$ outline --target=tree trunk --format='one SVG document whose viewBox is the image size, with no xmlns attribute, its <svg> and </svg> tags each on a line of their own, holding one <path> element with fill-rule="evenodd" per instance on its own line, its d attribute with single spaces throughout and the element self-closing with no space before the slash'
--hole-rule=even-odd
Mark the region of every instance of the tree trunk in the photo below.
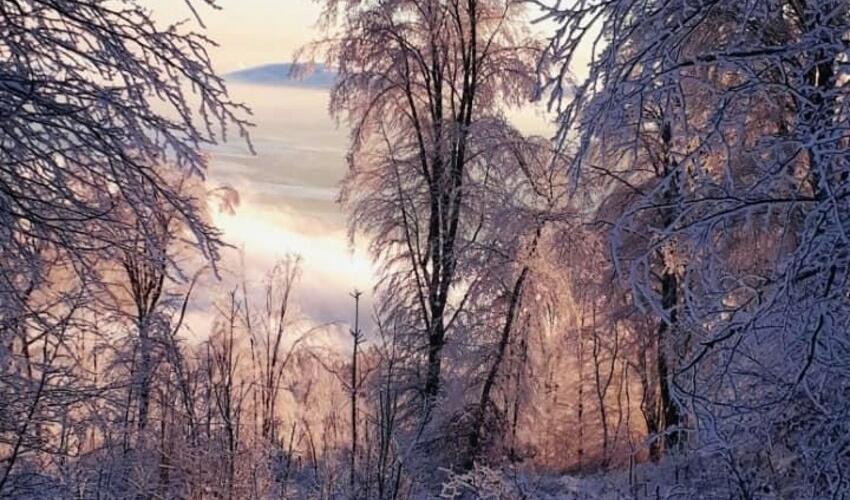
<svg viewBox="0 0 850 500">
<path fill-rule="evenodd" d="M 679 282 L 674 264 L 668 261 L 663 251 L 660 251 L 660 265 L 662 269 L 661 284 L 661 307 L 666 316 L 661 319 L 657 332 L 657 365 L 659 389 L 661 423 L 660 428 L 664 433 L 664 449 L 669 452 L 679 449 L 681 442 L 680 426 L 683 418 L 671 391 L 671 371 L 672 345 L 678 332 L 678 322 Z M 663 156 L 665 178 L 670 177 L 670 183 L 663 195 L 665 206 L 662 210 L 662 228 L 665 232 L 675 224 L 675 205 L 679 197 L 678 175 L 673 164 L 672 153 L 672 133 L 670 123 L 665 121 L 662 126 Z"/>
<path fill-rule="evenodd" d="M 529 266 L 524 266 L 511 292 L 509 305 L 504 326 L 498 347 L 496 357 L 486 377 L 473 424 L 472 432 L 470 436 L 466 467 L 471 469 L 480 452 L 481 442 L 481 434 L 488 407 L 491 401 L 491 393 L 500 369 L 509 343 L 516 312 L 521 302 L 523 287 L 529 272 Z"/>
</svg>

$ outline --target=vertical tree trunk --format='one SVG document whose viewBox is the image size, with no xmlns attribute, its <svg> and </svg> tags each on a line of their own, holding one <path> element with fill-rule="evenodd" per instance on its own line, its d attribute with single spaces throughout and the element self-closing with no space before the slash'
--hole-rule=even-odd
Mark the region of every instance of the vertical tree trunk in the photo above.
<svg viewBox="0 0 850 500">
<path fill-rule="evenodd" d="M 147 426 L 151 394 L 151 387 L 154 368 L 154 340 L 151 336 L 153 328 L 154 315 L 157 309 L 163 290 L 165 275 L 164 263 L 161 259 L 165 249 L 157 247 L 157 242 L 145 240 L 137 244 L 138 250 L 126 252 L 123 258 L 122 265 L 127 276 L 130 287 L 130 292 L 135 308 L 135 320 L 139 338 L 139 361 L 135 367 L 136 377 L 135 384 L 138 392 L 137 427 L 140 439 Z M 161 222 L 163 235 L 168 231 L 167 223 Z"/>
<path fill-rule="evenodd" d="M 658 397 L 651 381 L 650 367 L 648 361 L 648 357 L 658 358 L 657 338 L 654 338 L 652 342 L 649 342 L 639 354 L 638 361 L 638 373 L 641 386 L 641 393 L 640 408 L 646 428 L 647 435 L 652 439 L 649 444 L 649 457 L 651 461 L 656 462 L 660 459 L 662 448 L 659 433 L 659 425 L 661 419 L 658 412 Z"/>
<path fill-rule="evenodd" d="M 577 451 L 578 469 L 581 470 L 584 464 L 584 390 L 584 326 L 585 321 L 584 312 L 584 299 L 582 296 L 581 303 L 580 323 L 578 331 L 577 353 L 578 367 L 578 375 L 577 388 L 578 392 L 577 399 L 577 418 L 578 422 L 577 435 Z"/>
<path fill-rule="evenodd" d="M 674 262 L 669 262 L 665 253 L 660 251 L 661 279 L 661 306 L 666 317 L 661 319 L 657 332 L 657 363 L 659 390 L 661 423 L 660 427 L 664 433 L 664 447 L 667 452 L 677 450 L 681 443 L 681 433 L 678 429 L 682 422 L 680 411 L 671 390 L 672 345 L 678 332 L 679 320 L 678 316 L 679 282 Z M 669 183 L 663 195 L 665 206 L 662 210 L 662 227 L 665 231 L 672 227 L 675 222 L 676 214 L 675 206 L 679 198 L 679 190 L 678 175 L 673 164 L 672 152 L 672 132 L 670 123 L 666 119 L 662 125 L 663 159 L 664 177 L 669 179 Z"/>
<path fill-rule="evenodd" d="M 668 452 L 678 449 L 680 442 L 680 434 L 678 430 L 670 430 L 680 425 L 680 412 L 671 392 L 670 383 L 671 374 L 668 362 L 668 352 L 667 345 L 671 340 L 671 334 L 675 332 L 675 327 L 677 323 L 677 313 L 675 307 L 677 299 L 677 277 L 671 272 L 665 272 L 662 277 L 662 306 L 669 315 L 669 322 L 664 320 L 660 323 L 658 331 L 658 345 L 657 360 L 662 423 L 660 427 L 664 432 L 664 447 Z"/>
<path fill-rule="evenodd" d="M 606 400 L 609 390 L 614 378 L 614 373 L 619 350 L 619 340 L 616 322 L 614 326 L 614 344 L 607 372 L 603 374 L 603 361 L 601 355 L 602 348 L 597 327 L 595 297 L 594 299 L 592 318 L 593 331 L 592 338 L 592 343 L 593 370 L 597 401 L 600 417 L 600 425 L 602 429 L 602 454 L 603 466 L 607 467 L 610 456 L 610 441 L 609 418 Z"/>
<path fill-rule="evenodd" d="M 144 432 L 147 425 L 150 401 L 152 366 L 152 345 L 149 331 L 147 317 L 142 317 L 139 322 L 140 350 L 140 361 L 138 369 L 139 373 L 139 396 L 137 422 L 139 433 Z"/>
<path fill-rule="evenodd" d="M 428 345 L 427 373 L 424 392 L 426 400 L 426 404 L 429 409 L 435 402 L 440 390 L 442 357 L 442 350 L 445 344 L 445 328 L 443 322 L 442 312 L 437 316 L 432 317 L 433 325 L 429 334 Z"/>
<path fill-rule="evenodd" d="M 355 317 L 354 328 L 350 331 L 353 341 L 353 347 L 350 380 L 351 388 L 351 445 L 350 468 L 349 480 L 350 484 L 350 490 L 352 499 L 356 498 L 356 457 L 358 441 L 357 410 L 357 402 L 359 385 L 357 368 L 358 358 L 358 350 L 362 339 L 359 327 L 359 304 L 362 293 L 356 290 L 352 295 L 355 301 Z"/>
</svg>

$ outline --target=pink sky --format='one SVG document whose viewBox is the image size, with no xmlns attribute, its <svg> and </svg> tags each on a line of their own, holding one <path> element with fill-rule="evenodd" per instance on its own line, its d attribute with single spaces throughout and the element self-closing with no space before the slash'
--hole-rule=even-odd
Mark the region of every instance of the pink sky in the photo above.
<svg viewBox="0 0 850 500">
<path fill-rule="evenodd" d="M 208 7 L 200 0 L 195 0 L 196 6 L 207 27 L 206 33 L 221 46 L 212 52 L 218 71 L 225 72 L 268 63 L 290 61 L 294 50 L 311 40 L 315 33 L 313 29 L 320 9 L 314 0 L 216 0 L 223 10 L 215 10 Z M 191 12 L 183 0 L 148 0 L 144 3 L 163 21 L 173 22 L 191 17 Z"/>
</svg>

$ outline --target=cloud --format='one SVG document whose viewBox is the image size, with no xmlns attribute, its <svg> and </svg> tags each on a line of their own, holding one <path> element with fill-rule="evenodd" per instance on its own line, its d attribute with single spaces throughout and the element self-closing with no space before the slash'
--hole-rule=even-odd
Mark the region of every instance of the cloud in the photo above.
<svg viewBox="0 0 850 500">
<path fill-rule="evenodd" d="M 241 250 L 244 255 L 245 273 L 249 283 L 255 287 L 261 287 L 263 278 L 278 260 L 292 254 L 302 256 L 302 275 L 295 291 L 295 301 L 301 311 L 311 320 L 318 323 L 346 321 L 353 315 L 353 302 L 349 295 L 353 289 L 371 290 L 375 272 L 364 248 L 352 248 L 348 243 L 344 227 L 327 226 L 322 233 L 305 231 L 312 224 L 323 224 L 309 214 L 290 210 L 272 210 L 266 205 L 252 203 L 252 195 L 248 194 L 245 201 L 234 214 L 216 213 L 213 220 L 223 232 L 226 241 Z M 227 252 L 224 265 L 231 269 L 238 269 L 240 265 L 238 251 Z M 364 308 L 364 317 L 368 317 L 368 309 Z"/>
<path fill-rule="evenodd" d="M 347 237 L 345 213 L 336 202 L 340 183 L 346 172 L 345 155 L 347 136 L 327 115 L 328 92 L 285 87 L 233 86 L 235 98 L 246 101 L 253 109 L 256 127 L 252 132 L 257 155 L 250 154 L 242 144 L 230 143 L 212 148 L 208 180 L 210 187 L 226 185 L 238 190 L 240 202 L 234 213 L 220 212 L 212 205 L 213 221 L 222 231 L 225 241 L 236 248 L 224 253 L 223 282 L 206 284 L 207 301 L 236 285 L 244 260 L 244 271 L 256 303 L 262 298 L 263 280 L 278 260 L 290 254 L 302 256 L 302 275 L 292 298 L 308 324 L 339 323 L 323 338 L 342 340 L 344 345 L 347 331 L 354 314 L 354 304 L 350 294 L 355 288 L 366 292 L 361 309 L 365 333 L 370 334 L 372 328 L 370 295 L 376 273 L 363 245 L 352 248 Z M 193 330 L 209 329 L 209 319 L 194 317 Z"/>
</svg>

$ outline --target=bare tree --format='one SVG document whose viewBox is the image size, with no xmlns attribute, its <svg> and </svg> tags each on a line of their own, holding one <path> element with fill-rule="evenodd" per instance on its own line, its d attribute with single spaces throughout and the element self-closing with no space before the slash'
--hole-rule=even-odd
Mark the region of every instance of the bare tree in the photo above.
<svg viewBox="0 0 850 500">
<path fill-rule="evenodd" d="M 799 497 L 837 489 L 842 481 L 837 450 L 817 440 L 815 428 L 841 429 L 837 420 L 810 420 L 821 411 L 844 416 L 847 406 L 831 397 L 830 381 L 843 378 L 843 369 L 829 363 L 847 318 L 844 195 L 847 186 L 845 57 L 850 5 L 841 0 L 696 2 L 662 0 L 649 2 L 581 1 L 573 8 L 560 2 L 537 1 L 559 25 L 546 58 L 559 60 L 561 70 L 546 82 L 552 101 L 562 112 L 561 140 L 578 133 L 577 154 L 570 167 L 578 180 L 604 187 L 610 208 L 611 242 L 619 274 L 633 291 L 635 302 L 651 311 L 657 323 L 657 366 L 663 439 L 668 450 L 680 449 L 685 428 L 699 430 L 699 446 L 715 446 L 730 475 L 744 478 L 738 459 L 754 456 L 750 478 L 739 481 L 737 494 L 752 495 L 756 484 Z M 783 469 L 792 481 L 777 481 L 770 456 L 776 452 L 808 464 Z M 583 49 L 592 51 L 588 77 L 576 82 L 569 71 Z M 758 452 L 764 441 L 779 438 L 793 440 L 782 451 Z M 812 448 L 835 459 L 810 461 Z M 796 428 L 789 434 L 776 429 Z"/>
<path fill-rule="evenodd" d="M 260 393 L 260 409 L 261 435 L 270 444 L 277 444 L 280 421 L 278 415 L 281 392 L 283 388 L 283 377 L 296 349 L 303 339 L 303 335 L 291 332 L 297 321 L 291 300 L 291 296 L 300 274 L 300 257 L 290 256 L 278 262 L 267 276 L 264 290 L 263 307 L 259 314 L 250 307 L 249 293 L 244 282 L 242 288 L 242 300 L 244 304 L 244 323 L 249 336 L 252 363 L 255 371 L 256 385 Z"/>
<path fill-rule="evenodd" d="M 204 221 L 190 200 L 173 189 L 154 168 L 170 161 L 192 173 L 203 172 L 206 160 L 199 147 L 217 141 L 216 126 L 223 133 L 229 123 L 244 135 L 246 124 L 241 117 L 246 109 L 230 101 L 222 80 L 213 73 L 206 49 L 210 42 L 203 35 L 156 23 L 147 10 L 134 1 L 115 6 L 101 0 L 74 2 L 61 0 L 5 1 L 0 12 L 4 64 L 0 68 L 0 106 L 2 113 L 0 151 L 2 158 L 2 214 L 9 238 L 6 243 L 12 247 L 21 235 L 31 235 L 64 249 L 77 259 L 116 243 L 98 227 L 110 225 L 122 227 L 126 222 L 111 210 L 116 200 L 127 199 L 132 207 L 152 208 L 154 197 L 174 206 L 178 215 L 188 223 L 205 254 L 217 258 L 216 231 Z"/>
<path fill-rule="evenodd" d="M 4 442 L 11 432 L 28 438 L 17 440 L 6 466 L 0 495 L 12 484 L 16 468 L 28 466 L 16 458 L 26 454 L 32 460 L 56 457 L 56 467 L 65 467 L 67 455 L 89 451 L 76 443 L 75 431 L 90 423 L 104 431 L 103 440 L 112 436 L 101 424 L 112 406 L 115 385 L 103 386 L 104 376 L 91 373 L 88 359 L 98 360 L 92 337 L 105 339 L 111 319 L 102 306 L 110 301 L 109 262 L 123 253 L 138 297 L 139 332 L 145 346 L 139 388 L 144 396 L 136 417 L 141 427 L 150 420 L 151 324 L 162 286 L 161 242 L 152 240 L 153 228 L 137 222 L 164 207 L 186 228 L 197 249 L 213 262 L 219 257 L 219 232 L 208 222 L 196 196 L 180 190 L 163 172 L 162 165 L 177 165 L 187 176 L 203 172 L 207 161 L 200 147 L 219 141 L 230 126 L 245 137 L 245 108 L 229 99 L 222 80 L 213 72 L 206 50 L 211 41 L 183 25 L 162 26 L 140 2 L 40 0 L 11 0 L 0 5 L 0 173 L 0 346 L 0 378 L 5 400 L 15 403 L 0 414 L 0 433 Z M 49 439 L 52 422 L 61 430 L 57 444 Z M 15 412 L 24 407 L 34 409 L 29 417 Z M 38 342 L 46 346 L 40 355 L 34 351 Z"/>
<path fill-rule="evenodd" d="M 355 316 L 354 327 L 349 331 L 352 338 L 352 351 L 350 381 L 351 407 L 351 447 L 349 487 L 353 498 L 357 498 L 356 483 L 356 462 L 358 443 L 358 411 L 357 407 L 360 390 L 362 385 L 362 381 L 358 372 L 358 357 L 360 346 L 364 340 L 362 331 L 360 329 L 359 315 L 360 311 L 360 298 L 363 293 L 356 290 L 351 294 L 355 301 Z"/>
<path fill-rule="evenodd" d="M 524 11 L 520 1 L 464 0 L 449 1 L 415 0 L 389 2 L 327 0 L 321 19 L 332 35 L 315 46 L 339 72 L 339 80 L 332 91 L 331 111 L 351 123 L 350 173 L 343 187 L 342 200 L 351 210 L 351 234 L 361 230 L 371 236 L 373 256 L 382 262 L 382 313 L 403 316 L 413 330 L 419 332 L 425 354 L 423 379 L 420 385 L 427 419 L 440 392 L 443 352 L 447 336 L 466 303 L 467 287 L 457 279 L 466 264 L 465 252 L 478 240 L 482 220 L 469 193 L 487 169 L 485 142 L 503 133 L 507 125 L 498 114 L 505 104 L 529 98 L 538 48 L 520 23 Z"/>
<path fill-rule="evenodd" d="M 213 336 L 206 344 L 207 357 L 206 362 L 207 377 L 212 398 L 211 402 L 214 406 L 217 425 L 223 446 L 221 450 L 224 461 L 223 489 L 225 498 L 231 499 L 237 496 L 237 454 L 239 450 L 241 426 L 245 393 L 244 383 L 239 377 L 240 355 L 238 330 L 238 323 L 241 313 L 237 292 L 234 290 L 229 293 L 224 305 L 225 309 L 221 311 L 221 322 Z M 207 425 L 212 426 L 212 415 Z"/>
</svg>

